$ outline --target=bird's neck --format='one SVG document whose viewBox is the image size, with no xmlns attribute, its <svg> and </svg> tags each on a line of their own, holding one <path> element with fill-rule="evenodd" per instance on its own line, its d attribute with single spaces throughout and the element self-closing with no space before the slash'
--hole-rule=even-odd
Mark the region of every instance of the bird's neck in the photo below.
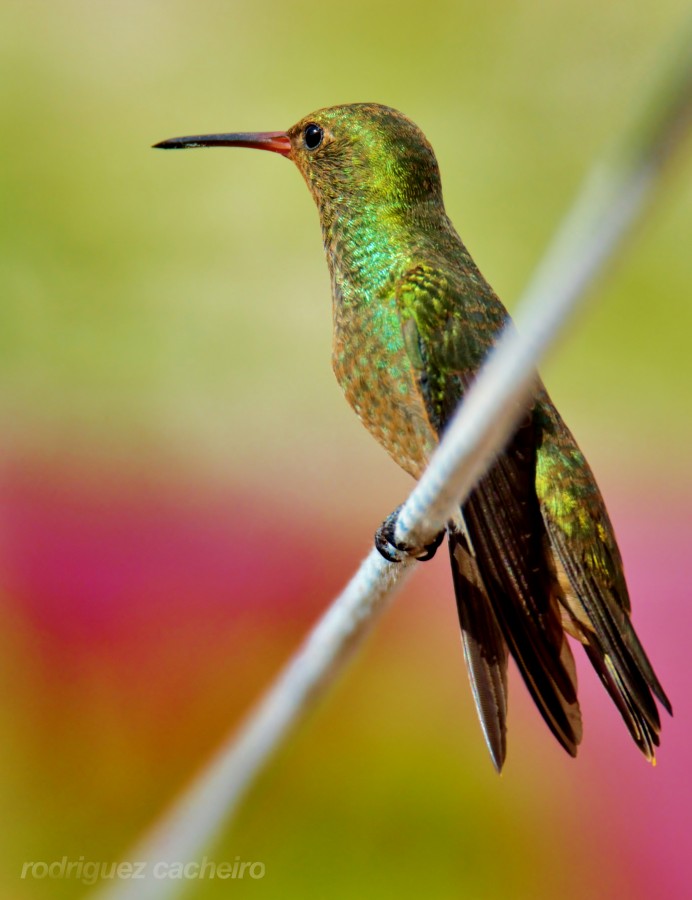
<svg viewBox="0 0 692 900">
<path fill-rule="evenodd" d="M 441 245 L 455 238 L 456 234 L 439 203 L 422 203 L 404 210 L 391 206 L 341 201 L 337 198 L 320 209 L 324 245 L 331 276 L 334 293 L 364 303 L 379 296 L 384 286 L 394 278 L 399 277 L 425 254 L 428 247 L 445 250 Z"/>
</svg>

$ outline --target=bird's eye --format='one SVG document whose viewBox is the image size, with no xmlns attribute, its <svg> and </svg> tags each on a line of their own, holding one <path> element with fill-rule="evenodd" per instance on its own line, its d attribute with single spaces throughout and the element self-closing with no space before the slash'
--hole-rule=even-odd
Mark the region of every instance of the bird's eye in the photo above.
<svg viewBox="0 0 692 900">
<path fill-rule="evenodd" d="M 321 144 L 323 137 L 323 129 L 318 125 L 314 123 L 309 123 L 304 130 L 304 143 L 306 148 L 311 151 L 317 149 Z"/>
</svg>

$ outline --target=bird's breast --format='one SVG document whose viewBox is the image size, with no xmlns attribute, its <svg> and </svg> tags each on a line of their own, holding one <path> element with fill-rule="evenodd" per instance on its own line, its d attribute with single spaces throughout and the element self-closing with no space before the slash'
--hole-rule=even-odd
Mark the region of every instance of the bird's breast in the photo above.
<svg viewBox="0 0 692 900">
<path fill-rule="evenodd" d="M 415 478 L 419 477 L 439 440 L 429 420 L 416 379 L 416 373 L 407 354 L 394 297 L 387 301 L 362 299 L 352 294 L 347 296 L 338 288 L 334 293 L 333 369 L 346 398 L 365 426 L 401 467 Z"/>
</svg>

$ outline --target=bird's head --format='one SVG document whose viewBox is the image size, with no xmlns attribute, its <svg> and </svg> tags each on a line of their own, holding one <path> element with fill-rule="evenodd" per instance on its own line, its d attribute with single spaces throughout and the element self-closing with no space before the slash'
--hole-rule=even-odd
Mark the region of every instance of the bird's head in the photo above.
<svg viewBox="0 0 692 900">
<path fill-rule="evenodd" d="M 432 148 L 419 128 L 402 114 L 388 107 L 376 104 L 354 104 L 323 109 L 309 115 L 292 127 L 287 133 L 291 146 L 291 157 L 301 172 L 319 207 L 325 203 L 352 198 L 368 202 L 404 207 L 441 195 L 439 171 Z"/>
<path fill-rule="evenodd" d="M 154 146 L 165 149 L 214 146 L 242 146 L 273 151 L 293 160 L 303 176 L 321 212 L 335 214 L 340 206 L 358 203 L 406 210 L 427 202 L 441 202 L 441 189 L 438 165 L 431 146 L 419 128 L 402 114 L 388 107 L 372 103 L 359 103 L 322 109 L 308 115 L 284 132 L 214 134 L 170 139 Z"/>
</svg>

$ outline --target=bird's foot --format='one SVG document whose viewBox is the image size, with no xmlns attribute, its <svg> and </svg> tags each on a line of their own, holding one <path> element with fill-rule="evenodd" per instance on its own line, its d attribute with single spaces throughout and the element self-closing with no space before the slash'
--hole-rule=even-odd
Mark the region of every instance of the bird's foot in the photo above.
<svg viewBox="0 0 692 900">
<path fill-rule="evenodd" d="M 375 534 L 375 547 L 384 558 L 390 562 L 400 562 L 405 556 L 410 556 L 420 561 L 427 561 L 433 558 L 445 535 L 445 529 L 436 535 L 433 541 L 420 547 L 413 546 L 397 540 L 395 535 L 397 522 L 401 506 L 400 506 L 386 518 Z"/>
</svg>

